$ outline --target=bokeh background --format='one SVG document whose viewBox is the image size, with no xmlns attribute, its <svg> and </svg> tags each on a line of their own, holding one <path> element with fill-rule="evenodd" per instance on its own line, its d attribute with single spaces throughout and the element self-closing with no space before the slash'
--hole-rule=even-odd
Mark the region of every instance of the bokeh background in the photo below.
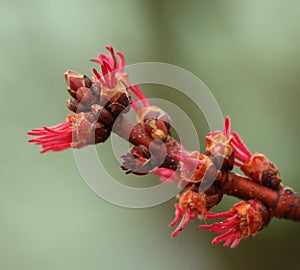
<svg viewBox="0 0 300 270">
<path fill-rule="evenodd" d="M 115 48 L 124 52 L 128 64 L 146 61 L 158 61 L 177 65 L 193 73 L 204 81 L 219 103 L 224 115 L 230 115 L 235 129 L 240 133 L 251 150 L 259 150 L 265 153 L 279 166 L 284 183 L 300 191 L 299 167 L 300 59 L 300 1 L 259 0 L 233 1 L 100 1 L 92 0 L 80 1 L 0 0 L 0 19 L 1 143 L 0 230 L 0 269 L 6 270 L 129 269 L 299 269 L 299 254 L 300 228 L 299 224 L 283 220 L 273 220 L 269 226 L 255 237 L 242 242 L 235 250 L 226 249 L 219 245 L 211 246 L 210 241 L 215 235 L 198 229 L 198 222 L 193 223 L 175 239 L 171 239 L 168 224 L 173 217 L 173 199 L 159 206 L 146 209 L 127 209 L 110 204 L 97 196 L 87 187 L 76 168 L 72 151 L 40 155 L 38 147 L 28 144 L 26 132 L 32 128 L 63 122 L 67 111 L 64 101 L 68 98 L 63 74 L 68 68 L 90 75 L 93 64 L 87 60 L 104 51 L 105 44 L 113 44 Z M 183 108 L 192 119 L 203 143 L 207 125 L 201 114 L 189 100 L 184 100 L 175 90 L 168 95 L 157 86 L 147 86 L 144 91 L 151 97 L 171 100 Z M 119 170 L 106 145 L 97 148 L 113 171 Z M 224 211 L 237 200 L 227 197 L 216 210 Z M 134 177 L 127 177 L 128 185 L 137 181 Z M 140 177 L 138 181 L 148 181 Z"/>
</svg>

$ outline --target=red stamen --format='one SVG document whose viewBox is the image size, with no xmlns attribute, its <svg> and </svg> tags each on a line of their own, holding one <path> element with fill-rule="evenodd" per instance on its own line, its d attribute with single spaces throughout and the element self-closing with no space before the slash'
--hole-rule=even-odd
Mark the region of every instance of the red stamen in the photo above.
<svg viewBox="0 0 300 270">
<path fill-rule="evenodd" d="M 230 245 L 233 241 L 238 240 L 237 238 L 239 235 L 233 232 L 232 233 L 232 234 L 228 236 L 223 245 L 223 247 L 227 247 L 230 246 Z"/>
<path fill-rule="evenodd" d="M 102 65 L 102 61 L 97 58 L 91 58 L 90 61 L 96 63 L 100 65 Z"/>
<path fill-rule="evenodd" d="M 171 227 L 175 226 L 179 221 L 181 218 L 183 214 L 183 211 L 177 202 L 175 205 L 175 216 L 173 220 L 169 225 Z"/>
<path fill-rule="evenodd" d="M 224 241 L 226 242 L 222 245 L 225 247 L 228 247 L 232 241 L 237 240 L 238 240 L 241 234 L 240 231 L 232 230 L 233 231 L 229 231 L 221 235 L 214 238 L 211 243 L 214 244 L 220 243 L 220 242 Z"/>
<path fill-rule="evenodd" d="M 226 218 L 231 217 L 234 213 L 235 215 L 235 211 L 234 210 L 230 210 L 225 212 L 219 213 L 209 212 L 205 212 L 205 218 L 215 219 L 216 218 Z"/>
<path fill-rule="evenodd" d="M 185 229 L 191 219 L 192 210 L 189 208 L 187 208 L 183 214 L 183 216 L 179 224 L 176 229 L 175 229 L 171 235 L 172 238 L 176 237 L 181 231 Z"/>
<path fill-rule="evenodd" d="M 241 241 L 242 240 L 238 238 L 236 239 L 235 239 L 231 245 L 231 247 L 232 249 L 236 247 Z"/>
<path fill-rule="evenodd" d="M 113 61 L 113 68 L 116 69 L 117 67 L 117 61 L 114 51 L 113 47 L 110 45 L 108 45 L 104 47 L 110 52 L 110 53 L 112 57 Z"/>
<path fill-rule="evenodd" d="M 96 77 L 98 80 L 102 80 L 101 76 L 98 71 L 94 68 L 93 67 L 93 72 Z"/>
<path fill-rule="evenodd" d="M 31 132 L 27 132 L 28 135 L 37 136 L 47 134 L 49 133 L 46 130 L 45 132 L 45 127 L 41 128 L 34 128 Z M 63 122 L 65 123 L 62 123 L 58 125 L 51 127 L 51 129 L 58 131 L 63 131 L 69 128 L 71 124 L 72 123 L 67 122 Z"/>
<path fill-rule="evenodd" d="M 101 70 L 105 81 L 107 81 L 106 76 L 108 73 L 108 68 L 107 70 L 108 64 L 105 62 L 103 62 L 101 66 Z"/>
<path fill-rule="evenodd" d="M 130 89 L 141 102 L 145 107 L 151 106 L 151 104 L 143 93 L 141 89 L 136 85 L 134 85 L 129 87 Z"/>
<path fill-rule="evenodd" d="M 140 110 L 140 106 L 138 105 L 137 101 L 136 101 L 131 98 L 130 99 L 131 106 L 135 112 L 138 112 Z"/>
<path fill-rule="evenodd" d="M 96 69 L 94 67 L 93 72 L 96 77 L 100 82 L 102 85 L 106 85 L 106 84 L 102 77 Z"/>
<path fill-rule="evenodd" d="M 246 155 L 244 151 L 243 153 L 233 141 L 232 144 L 231 144 L 234 150 L 234 152 L 235 158 L 239 159 L 242 163 L 247 163 L 250 161 L 251 155 L 249 159 L 249 156 L 247 154 Z"/>
<path fill-rule="evenodd" d="M 68 143 L 60 145 L 49 147 L 42 148 L 44 149 L 40 151 L 41 154 L 45 153 L 49 151 L 61 151 L 67 149 L 71 147 L 71 143 Z"/>
<path fill-rule="evenodd" d="M 245 144 L 237 133 L 233 131 L 232 133 L 233 139 L 232 145 L 233 144 L 235 149 L 234 150 L 237 148 L 248 158 L 249 161 L 252 155 Z"/>
<path fill-rule="evenodd" d="M 114 67 L 113 63 L 113 59 L 110 57 L 103 54 L 99 54 L 98 57 L 100 59 L 101 63 L 101 65 L 105 62 L 109 65 L 112 70 Z"/>
<path fill-rule="evenodd" d="M 171 183 L 178 182 L 179 180 L 177 176 L 175 171 L 167 168 L 157 168 L 151 171 L 151 173 L 152 173 L 159 176 L 161 182 L 166 182 Z"/>
<path fill-rule="evenodd" d="M 39 136 L 39 137 L 28 140 L 28 142 L 33 143 L 37 145 L 41 145 L 42 149 L 39 153 L 44 153 L 51 150 L 52 151 L 57 151 L 64 150 L 71 147 L 72 141 L 72 123 L 71 121 L 67 121 L 58 125 L 48 128 L 50 127 L 45 127 L 37 129 L 35 129 L 32 131 L 27 133 L 28 135 L 35 136 Z"/>
<path fill-rule="evenodd" d="M 243 165 L 243 164 L 235 160 L 234 161 L 234 165 L 240 167 Z"/>
<path fill-rule="evenodd" d="M 229 138 L 231 131 L 231 123 L 230 118 L 228 115 L 225 120 L 224 127 L 224 135 L 228 138 Z"/>
<path fill-rule="evenodd" d="M 111 88 L 114 88 L 116 84 L 116 80 L 115 73 L 116 73 L 114 69 L 112 72 L 111 70 L 110 77 L 110 82 Z"/>
<path fill-rule="evenodd" d="M 109 56 L 102 54 L 98 54 L 98 58 L 94 58 L 90 60 L 100 65 L 101 71 L 103 76 L 93 70 L 96 77 L 101 83 L 103 85 L 110 88 L 114 88 L 116 84 L 116 75 L 115 77 L 116 72 L 123 72 L 125 64 L 125 60 L 124 55 L 120 52 L 115 53 L 113 48 L 110 44 L 105 47 L 109 52 L 111 56 Z M 116 54 L 118 55 L 120 59 L 120 64 L 118 61 Z"/>
<path fill-rule="evenodd" d="M 125 63 L 125 59 L 124 55 L 120 52 L 117 52 L 118 57 L 119 55 L 120 60 L 120 64 L 118 66 L 118 70 L 119 68 L 120 72 L 123 72 L 124 71 Z"/>
</svg>

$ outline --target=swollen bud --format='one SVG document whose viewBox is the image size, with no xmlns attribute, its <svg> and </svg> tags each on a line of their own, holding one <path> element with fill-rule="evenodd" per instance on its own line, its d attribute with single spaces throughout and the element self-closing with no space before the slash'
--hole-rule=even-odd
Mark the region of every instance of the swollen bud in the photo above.
<svg viewBox="0 0 300 270">
<path fill-rule="evenodd" d="M 68 86 L 70 90 L 74 90 L 75 91 L 80 87 L 85 86 L 84 80 L 84 76 L 76 72 L 69 70 L 63 75 L 65 75 L 65 79 Z"/>
<path fill-rule="evenodd" d="M 170 123 L 171 123 L 170 118 L 163 110 L 156 106 L 149 106 L 141 109 L 137 112 L 137 120 L 142 123 L 146 132 L 154 139 L 162 140 L 163 141 L 168 137 L 169 133 Z"/>
<path fill-rule="evenodd" d="M 256 152 L 252 156 L 248 162 L 241 165 L 240 167 L 244 174 L 248 176 L 253 180 L 260 183 L 273 189 L 278 189 L 279 186 L 281 182 L 279 171 L 275 165 L 264 155 L 260 153 Z"/>
</svg>

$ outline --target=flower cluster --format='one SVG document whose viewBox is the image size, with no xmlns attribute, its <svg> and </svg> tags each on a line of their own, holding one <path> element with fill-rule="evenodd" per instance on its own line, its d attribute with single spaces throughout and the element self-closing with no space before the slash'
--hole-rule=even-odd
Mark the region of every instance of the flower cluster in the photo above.
<svg viewBox="0 0 300 270">
<path fill-rule="evenodd" d="M 109 55 L 101 54 L 91 60 L 100 65 L 101 73 L 93 68 L 93 78 L 69 70 L 65 74 L 68 91 L 72 98 L 67 101 L 67 107 L 74 113 L 67 116 L 66 121 L 53 127 L 45 127 L 33 130 L 27 134 L 35 137 L 28 141 L 42 146 L 41 153 L 64 150 L 70 148 L 81 148 L 89 144 L 94 144 L 105 142 L 112 132 L 127 140 L 134 145 L 129 151 L 122 156 L 123 162 L 121 168 L 129 174 L 143 175 L 149 173 L 159 176 L 161 182 L 176 182 L 181 190 L 177 196 L 178 201 L 175 205 L 175 217 L 170 226 L 177 226 L 171 237 L 176 236 L 187 226 L 189 222 L 198 218 L 202 220 L 224 218 L 224 220 L 212 224 L 200 225 L 200 229 L 209 230 L 220 235 L 213 240 L 213 244 L 224 242 L 223 246 L 236 247 L 242 239 L 255 235 L 258 231 L 267 226 L 272 217 L 285 218 L 300 221 L 300 197 L 291 189 L 284 186 L 281 182 L 279 171 L 275 165 L 263 154 L 256 152 L 252 154 L 237 133 L 231 130 L 230 118 L 226 117 L 223 131 L 212 131 L 206 137 L 206 146 L 205 153 L 187 149 L 172 137 L 170 130 L 171 120 L 168 114 L 160 108 L 151 104 L 142 91 L 137 85 L 131 85 L 127 75 L 124 71 L 125 61 L 122 52 L 115 52 L 111 46 L 106 46 Z M 232 207 L 229 211 L 222 213 L 214 213 L 210 210 L 220 202 L 224 194 L 235 196 L 243 200 Z M 131 109 L 136 113 L 136 123 L 130 120 L 125 114 Z M 246 177 L 238 175 L 232 171 L 235 166 L 239 167 Z"/>
<path fill-rule="evenodd" d="M 72 98 L 68 100 L 66 105 L 70 111 L 75 113 L 67 116 L 66 122 L 60 124 L 52 127 L 44 127 L 40 129 L 35 129 L 27 134 L 39 137 L 28 141 L 42 146 L 41 154 L 50 151 L 57 151 L 69 148 L 80 148 L 86 145 L 91 144 L 100 143 L 106 141 L 110 134 L 114 123 L 121 114 L 126 113 L 129 109 L 130 100 L 129 95 L 129 84 L 128 77 L 124 70 L 125 63 L 123 54 L 119 52 L 116 54 L 121 58 L 118 62 L 115 52 L 111 46 L 106 46 L 107 50 L 110 52 L 110 56 L 100 54 L 97 59 L 92 59 L 92 61 L 99 63 L 102 71 L 102 77 L 96 69 L 94 69 L 94 76 L 91 80 L 89 77 L 70 70 L 65 73 L 65 77 L 68 87 L 68 91 Z"/>
</svg>

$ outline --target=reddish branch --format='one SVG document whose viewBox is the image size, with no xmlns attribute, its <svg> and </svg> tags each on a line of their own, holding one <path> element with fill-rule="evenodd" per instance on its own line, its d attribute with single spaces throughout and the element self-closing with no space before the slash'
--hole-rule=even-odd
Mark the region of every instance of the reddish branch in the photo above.
<svg viewBox="0 0 300 270">
<path fill-rule="evenodd" d="M 292 220 L 296 221 L 300 221 L 300 196 L 289 187 L 284 187 L 278 190 L 274 190 L 267 187 L 261 185 L 252 181 L 248 178 L 243 177 L 233 172 L 229 172 L 222 180 L 221 188 L 226 194 L 242 199 L 242 200 L 257 199 L 264 203 L 267 207 L 268 206 L 273 216 L 279 218 L 283 218 Z"/>
<path fill-rule="evenodd" d="M 133 144 L 132 150 L 122 156 L 123 160 L 122 169 L 129 173 L 140 175 L 151 173 L 159 176 L 161 181 L 170 182 L 177 182 L 181 192 L 177 195 L 178 201 L 175 205 L 175 217 L 170 226 L 178 224 L 171 237 L 175 237 L 186 227 L 190 221 L 197 218 L 204 219 L 224 218 L 224 220 L 207 225 L 201 225 L 200 228 L 220 234 L 211 243 L 224 242 L 223 246 L 236 247 L 242 239 L 255 235 L 258 231 L 267 226 L 272 217 L 283 218 L 300 222 L 300 197 L 290 188 L 282 185 L 278 168 L 263 154 L 256 152 L 252 154 L 237 133 L 231 130 L 230 118 L 226 117 L 223 131 L 212 131 L 206 137 L 206 153 L 188 150 L 173 138 L 170 133 L 171 119 L 163 110 L 151 104 L 137 85 L 131 85 L 124 70 L 125 62 L 123 54 L 119 52 L 115 53 L 111 46 L 107 46 L 110 56 L 102 54 L 91 60 L 100 65 L 102 74 L 95 69 L 92 79 L 73 71 L 66 72 L 65 76 L 68 87 L 68 91 L 72 98 L 67 101 L 67 107 L 74 113 L 68 116 L 65 122 L 53 127 L 45 127 L 33 130 L 27 134 L 37 137 L 28 141 L 42 146 L 41 153 L 64 150 L 68 148 L 80 148 L 90 144 L 105 142 L 113 132 Z M 224 194 L 244 200 L 234 205 L 227 211 L 223 213 L 214 213 L 209 210 L 221 201 Z M 132 108 L 136 114 L 137 123 L 133 123 L 125 114 Z M 238 166 L 246 177 L 237 174 L 232 171 L 234 166 Z"/>
<path fill-rule="evenodd" d="M 253 199 L 257 199 L 264 203 L 269 209 L 273 217 L 289 219 L 296 221 L 300 221 L 300 196 L 290 188 L 281 186 L 281 188 L 277 190 L 272 189 L 266 186 L 260 184 L 246 177 L 239 175 L 229 170 L 227 173 L 222 174 L 218 182 L 220 190 L 226 194 L 246 201 Z M 123 115 L 116 124 L 116 125 L 113 131 L 118 135 L 126 140 L 129 140 L 135 146 L 143 145 L 148 148 L 150 144 L 153 140 L 138 123 L 136 126 L 130 119 Z M 167 165 L 166 168 L 170 168 Z"/>
</svg>

